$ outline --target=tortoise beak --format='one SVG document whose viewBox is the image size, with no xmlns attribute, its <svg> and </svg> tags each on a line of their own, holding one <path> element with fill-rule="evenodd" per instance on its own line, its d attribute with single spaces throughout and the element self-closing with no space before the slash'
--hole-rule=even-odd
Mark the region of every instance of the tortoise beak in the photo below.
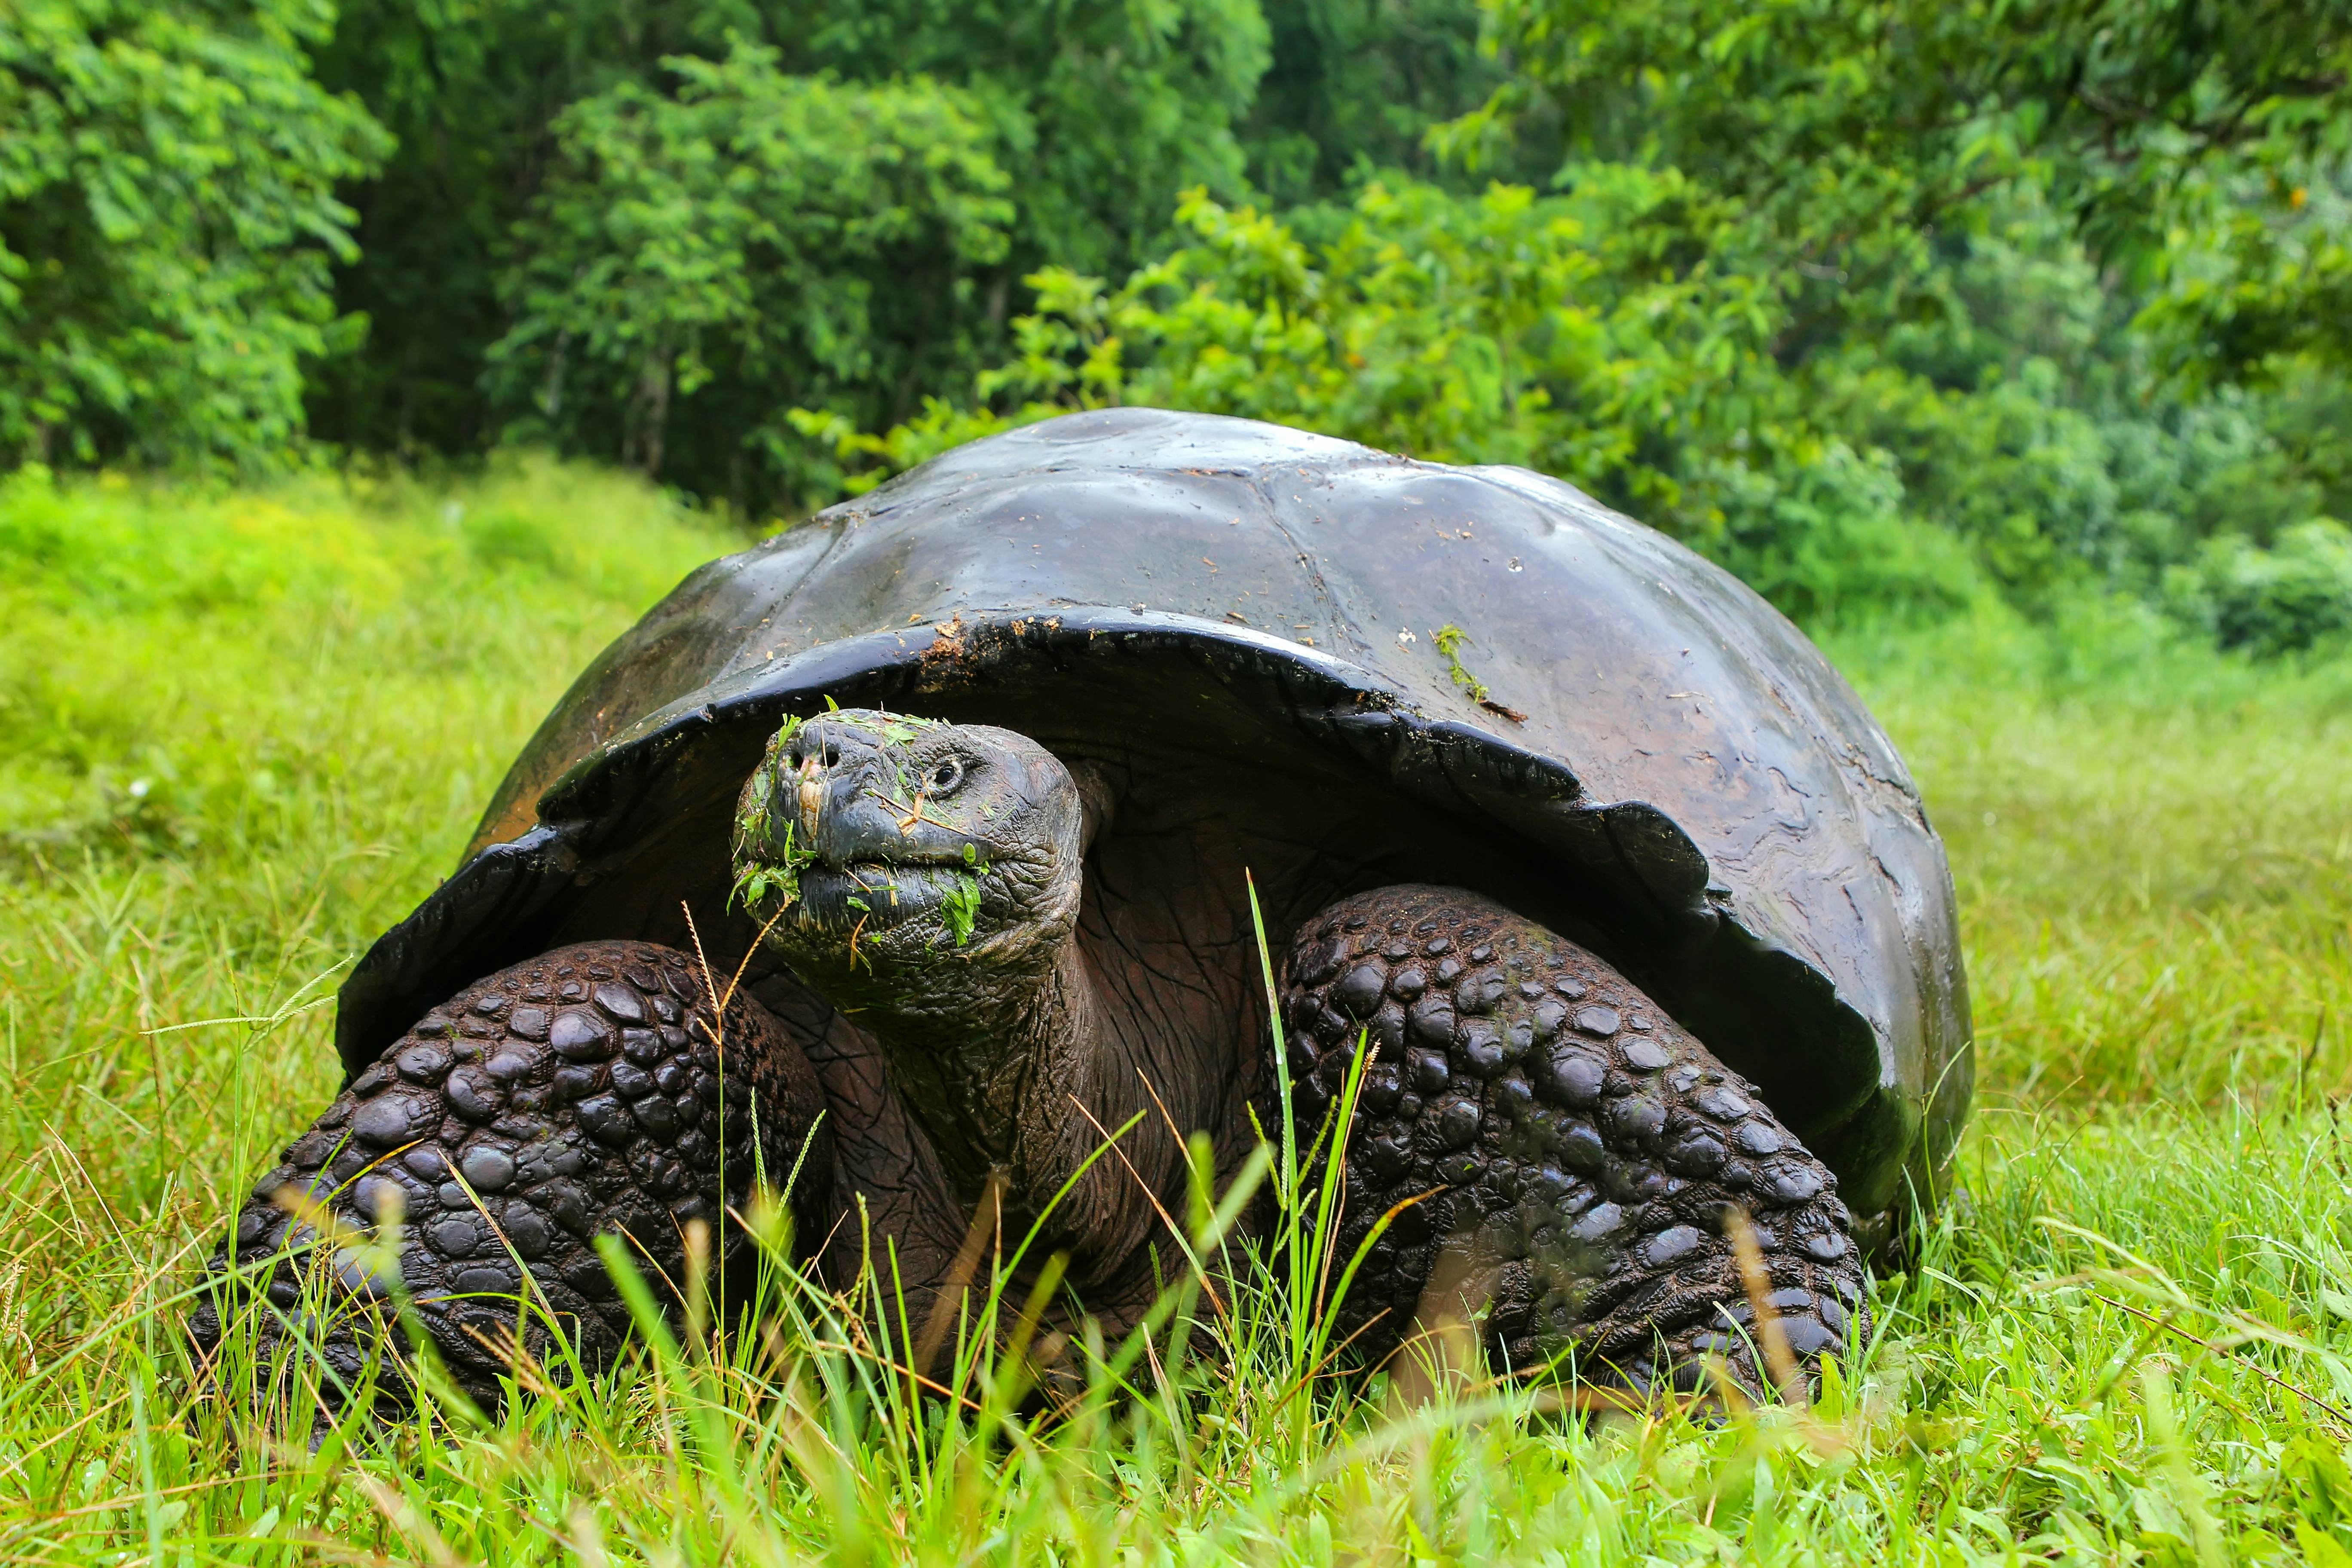
<svg viewBox="0 0 2352 1568">
<path fill-rule="evenodd" d="M 880 863 L 897 865 L 962 865 L 968 860 L 966 845 L 983 850 L 969 835 L 937 821 L 920 809 L 919 795 L 908 787 L 903 756 L 856 728 L 816 721 L 801 730 L 800 763 L 795 770 L 790 757 L 778 758 L 772 796 L 795 827 L 795 843 L 814 854 L 821 864 L 836 868 Z"/>
<path fill-rule="evenodd" d="M 794 847 L 815 857 L 797 872 L 800 900 L 794 923 L 814 931 L 884 931 L 935 911 L 954 889 L 962 837 L 922 820 L 902 781 L 904 758 L 854 727 L 819 722 L 803 727 L 791 751 L 773 759 L 767 796 L 773 804 L 763 837 L 746 845 L 749 854 L 773 861 L 782 858 L 787 824 Z"/>
<path fill-rule="evenodd" d="M 835 732 L 808 737 L 811 743 L 796 776 L 777 781 L 788 790 L 797 822 L 799 842 L 826 863 L 837 866 L 860 861 L 890 858 L 904 849 L 897 826 L 899 814 L 886 809 L 887 775 L 877 748 L 856 735 Z"/>
</svg>

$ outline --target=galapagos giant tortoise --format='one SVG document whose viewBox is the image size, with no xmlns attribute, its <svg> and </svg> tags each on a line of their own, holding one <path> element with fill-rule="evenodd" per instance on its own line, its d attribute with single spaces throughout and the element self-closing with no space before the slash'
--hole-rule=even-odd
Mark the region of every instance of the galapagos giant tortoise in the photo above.
<svg viewBox="0 0 2352 1568">
<path fill-rule="evenodd" d="M 1311 1135 L 1360 1048 L 1372 1052 L 1345 1146 L 1345 1249 L 1401 1203 L 1339 1311 L 1375 1359 L 1450 1290 L 1515 1368 L 1574 1351 L 1586 1375 L 1689 1388 L 1710 1351 L 1751 1387 L 1761 1382 L 1730 1215 L 1750 1215 L 1779 1319 L 1801 1357 L 1843 1351 L 1861 1333 L 1862 1253 L 1892 1243 L 1931 1197 L 1970 1100 L 1973 1051 L 1948 863 L 1902 761 L 1851 689 L 1792 626 L 1723 570 L 1557 481 L 1517 468 L 1444 467 L 1254 422 L 1124 408 L 1071 416 L 971 444 L 690 577 L 583 673 L 511 767 L 456 873 L 363 956 L 339 995 L 345 1092 L 259 1184 L 220 1258 L 257 1289 L 217 1288 L 192 1327 L 210 1345 L 229 1306 L 285 1312 L 315 1211 L 270 1198 L 293 1186 L 362 1229 L 401 1209 L 400 1279 L 463 1383 L 492 1393 L 521 1291 L 602 1354 L 628 1327 L 592 1239 L 614 1229 L 674 1278 L 691 1226 L 784 1174 L 811 1265 L 838 1283 L 871 1256 L 898 1271 L 917 1320 L 964 1275 L 956 1254 L 985 1225 L 1069 1259 L 1060 1314 L 1132 1325 L 1169 1275 L 1162 1215 L 1185 1213 L 1185 1135 L 1202 1133 L 1230 1174 L 1280 1112 L 1249 886 L 1276 955 L 1295 1116 Z M 353 1248 L 327 1289 L 360 1302 L 391 1284 Z M 358 1327 L 328 1332 L 330 1366 L 355 1375 L 368 1345 Z M 1118 1149 L 1054 1199 L 1107 1135 L 1134 1121 Z"/>
</svg>

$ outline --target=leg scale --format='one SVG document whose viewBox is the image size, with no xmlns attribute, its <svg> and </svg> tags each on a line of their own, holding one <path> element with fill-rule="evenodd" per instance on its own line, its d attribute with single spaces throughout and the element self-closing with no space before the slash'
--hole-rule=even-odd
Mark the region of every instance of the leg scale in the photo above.
<svg viewBox="0 0 2352 1568">
<path fill-rule="evenodd" d="M 1376 1359 L 1441 1303 L 1423 1301 L 1434 1279 L 1465 1295 L 1495 1359 L 1525 1369 L 1571 1349 L 1585 1377 L 1634 1386 L 1700 1387 L 1703 1356 L 1717 1355 L 1752 1394 L 1768 1386 L 1752 1342 L 1754 1313 L 1727 1228 L 1744 1215 L 1761 1250 L 1767 1304 L 1803 1366 L 1848 1351 L 1866 1331 L 1862 1261 L 1832 1174 L 1780 1124 L 1754 1090 L 1606 963 L 1476 893 L 1409 885 L 1355 895 L 1312 918 L 1296 937 L 1279 977 L 1296 1122 L 1302 1144 L 1322 1125 L 1362 1042 L 1374 1052 L 1347 1142 L 1339 1259 L 1344 1265 L 1391 1205 L 1419 1196 L 1373 1245 L 1340 1313 L 1339 1331 Z"/>
<path fill-rule="evenodd" d="M 592 942 L 554 951 L 486 978 L 434 1009 L 362 1072 L 257 1184 L 210 1268 L 217 1283 L 191 1316 L 188 1331 L 201 1354 L 215 1355 L 228 1331 L 244 1326 L 265 1354 L 299 1324 L 318 1342 L 328 1368 L 350 1386 L 380 1345 L 405 1342 L 384 1324 L 394 1292 L 404 1293 L 461 1387 L 494 1406 L 512 1369 L 520 1297 L 537 1309 L 520 1314 L 520 1343 L 544 1364 L 551 1350 L 550 1314 L 592 1367 L 609 1358 L 629 1333 L 629 1315 L 593 1245 L 601 1233 L 625 1235 L 643 1274 L 670 1301 L 686 1277 L 688 1226 L 707 1223 L 720 1270 L 748 1262 L 749 1240 L 722 1211 L 746 1203 L 759 1176 L 779 1189 L 799 1162 L 791 1202 L 808 1240 L 827 1197 L 833 1165 L 817 1080 L 799 1046 L 746 994 L 718 1009 L 703 969 L 687 954 L 644 942 Z M 377 1401 L 388 1413 L 406 1407 L 408 1389 L 394 1359 L 385 1361 Z M 362 1239 L 398 1242 L 394 1269 L 371 1268 Z"/>
</svg>

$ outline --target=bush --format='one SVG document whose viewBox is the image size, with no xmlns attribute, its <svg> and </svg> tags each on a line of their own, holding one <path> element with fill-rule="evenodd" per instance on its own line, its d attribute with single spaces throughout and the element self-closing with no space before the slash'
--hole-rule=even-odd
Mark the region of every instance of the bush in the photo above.
<svg viewBox="0 0 2352 1568">
<path fill-rule="evenodd" d="M 1858 620 L 1932 621 L 1990 594 L 1992 585 L 1966 541 L 1906 511 L 1905 489 L 1891 455 L 1883 452 L 1857 453 L 1842 441 L 1832 441 L 1778 473 L 1748 469 L 1724 488 L 1738 491 L 1727 538 L 1716 549 L 1723 563 L 1793 619 L 1819 630 Z"/>
<path fill-rule="evenodd" d="M 518 235 L 518 260 L 501 283 L 515 325 L 490 351 L 493 384 L 507 404 L 536 407 L 508 434 L 616 452 L 624 463 L 657 476 L 674 446 L 700 476 L 733 474 L 732 500 L 793 495 L 803 483 L 770 423 L 776 409 L 832 397 L 867 404 L 899 382 L 934 379 L 955 362 L 968 272 L 1003 255 L 1014 211 L 982 104 L 971 95 L 922 79 L 867 87 L 781 72 L 774 49 L 741 45 L 723 63 L 672 58 L 677 90 L 666 96 L 631 81 L 572 105 L 554 123 L 563 163 Z"/>
<path fill-rule="evenodd" d="M 1116 289 L 1061 268 L 1031 276 L 1040 310 L 1014 323 L 1020 358 L 979 378 L 975 407 L 936 403 L 927 416 L 877 435 L 860 434 L 839 412 L 794 411 L 795 426 L 832 447 L 846 489 L 856 490 L 961 440 L 1075 408 L 1129 402 L 1273 420 L 1443 462 L 1519 464 L 1559 476 L 1729 564 L 1790 615 L 1814 625 L 1882 613 L 1906 619 L 1952 610 L 1988 586 L 1969 546 L 1920 517 L 1891 454 L 1846 440 L 1818 419 L 1809 380 L 1777 364 L 1769 346 L 1786 314 L 1775 288 L 1735 263 L 1738 237 L 1687 181 L 1623 166 L 1586 166 L 1565 196 L 1498 184 L 1472 197 L 1412 180 L 1370 183 L 1327 243 L 1309 246 L 1284 221 L 1192 193 L 1177 213 L 1183 243 Z"/>
<path fill-rule="evenodd" d="M 2173 603 L 2184 617 L 2208 629 L 2223 647 L 2271 657 L 2307 649 L 2352 631 L 2352 530 L 2330 519 L 2315 519 L 2283 531 L 2268 550 L 2235 534 L 2207 541 L 2191 565 L 2175 570 L 2167 584 Z"/>
<path fill-rule="evenodd" d="M 116 0 L 48 0 L 0 8 L 0 460 L 89 463 L 123 456 L 145 461 L 282 462 L 302 429 L 301 361 L 355 342 L 362 321 L 337 321 L 328 269 L 331 258 L 352 258 L 352 212 L 335 197 L 335 183 L 368 174 L 390 142 L 357 102 L 325 93 L 310 79 L 302 46 L 322 33 L 331 13 L 299 0 L 233 0 L 218 5 Z"/>
</svg>

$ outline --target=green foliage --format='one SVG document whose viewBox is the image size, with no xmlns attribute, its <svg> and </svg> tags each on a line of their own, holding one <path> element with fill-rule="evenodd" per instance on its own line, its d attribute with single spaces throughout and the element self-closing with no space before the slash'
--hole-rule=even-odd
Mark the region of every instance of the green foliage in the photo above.
<svg viewBox="0 0 2352 1568">
<path fill-rule="evenodd" d="M 572 106 L 553 122 L 562 162 L 515 239 L 519 259 L 501 283 L 515 326 L 489 352 L 495 390 L 537 409 L 509 432 L 618 454 L 624 463 L 659 475 L 669 449 L 673 404 L 689 471 L 710 475 L 758 459 L 762 468 L 798 451 L 765 423 L 772 411 L 805 400 L 882 406 L 895 386 L 940 375 L 970 352 L 957 340 L 974 271 L 1002 258 L 1014 211 L 977 100 L 924 79 L 866 88 L 779 72 L 775 50 L 739 45 L 721 64 L 676 58 L 674 96 L 627 82 Z M 797 489 L 790 469 L 757 475 L 758 492 Z"/>
<path fill-rule="evenodd" d="M 942 899 L 941 910 L 956 947 L 961 948 L 967 945 L 975 928 L 982 891 L 977 877 L 969 873 L 958 872 L 953 884 Z"/>
<path fill-rule="evenodd" d="M 2211 630 L 2221 646 L 2269 655 L 2302 650 L 2352 631 L 2352 529 L 2322 518 L 2284 530 L 2272 549 L 2263 549 L 2234 534 L 2208 541 L 2192 565 L 2176 569 L 2167 584 L 2184 616 Z"/>
<path fill-rule="evenodd" d="M 179 11 L 32 10 L 0 32 L 29 129 L 0 145 L 0 348 L 33 367 L 0 394 L 0 445 L 54 460 L 287 452 L 299 374 L 326 436 L 407 453 L 531 441 L 612 458 L 751 518 L 799 512 L 976 435 L 1070 408 L 1142 401 L 1282 420 L 1438 459 L 1521 463 L 1559 475 L 1721 560 L 1809 626 L 1951 616 L 1991 593 L 2044 616 L 2088 589 L 2166 604 L 2233 646 L 2268 652 L 2331 640 L 2327 571 L 2300 541 L 2352 511 L 2351 312 L 2352 8 L 2263 0 L 2217 13 L 2207 0 L 1490 0 L 827 1 L 782 14 L 762 0 L 593 0 L 582 6 L 353 0 L 319 57 L 326 86 L 356 94 L 401 140 L 379 178 L 360 178 L 383 147 L 364 114 L 303 75 L 324 13 L 236 10 L 202 33 Z M 342 243 L 341 323 L 318 283 Z M 362 252 L 350 256 L 335 179 L 356 205 Z"/>
<path fill-rule="evenodd" d="M 1966 601 L 1976 579 L 1967 553 L 1907 515 L 1891 459 L 1856 454 L 1815 418 L 1807 383 L 1782 371 L 1768 351 L 1778 306 L 1769 282 L 1706 249 L 1727 240 L 1714 211 L 1678 175 L 1612 165 L 1585 171 L 1572 192 L 1554 198 L 1501 184 L 1467 198 L 1423 184 L 1369 184 L 1335 239 L 1312 250 L 1278 219 L 1192 194 L 1178 214 L 1192 241 L 1133 275 L 1118 291 L 1064 271 L 1035 275 L 1042 312 L 1015 324 L 1022 356 L 980 381 L 981 410 L 936 405 L 924 419 L 876 437 L 801 417 L 845 459 L 879 459 L 861 484 L 963 438 L 1073 407 L 1127 401 L 1293 423 L 1440 461 L 1517 463 L 1563 476 L 1732 563 L 1796 613 L 1824 620 L 1849 607 L 1933 609 Z"/>
<path fill-rule="evenodd" d="M 864 325 L 822 353 L 867 364 L 860 376 L 800 384 L 791 394 L 876 429 L 917 413 L 925 391 L 964 383 L 997 349 L 1020 275 L 1049 261 L 1125 270 L 1164 224 L 1177 192 L 1194 183 L 1238 195 L 1244 158 L 1233 132 L 1266 63 L 1266 30 L 1255 0 L 1120 0 L 1117 5 L 1003 4 L 997 0 L 837 0 L 784 8 L 751 0 L 596 0 L 570 7 L 500 0 L 457 7 L 417 7 L 401 0 L 352 0 L 320 68 L 327 82 L 358 91 L 403 142 L 383 176 L 359 195 L 363 257 L 344 277 L 342 297 L 376 323 L 365 354 L 320 387 L 315 400 L 322 431 L 365 446 L 469 450 L 493 443 L 510 420 L 534 421 L 540 384 L 489 365 L 488 347 L 517 331 L 517 306 L 560 267 L 535 255 L 544 240 L 582 259 L 594 226 L 548 222 L 549 204 L 593 205 L 603 177 L 614 205 L 642 201 L 648 167 L 698 155 L 681 145 L 656 158 L 650 144 L 608 166 L 587 143 L 626 114 L 673 133 L 761 138 L 757 121 L 712 125 L 729 94 L 743 111 L 800 97 L 794 158 L 809 172 L 859 168 L 893 140 L 909 156 L 929 144 L 959 170 L 905 170 L 887 207 L 924 179 L 975 195 L 996 194 L 976 167 L 981 153 L 1003 171 L 1014 208 L 981 225 L 1004 234 L 1003 246 L 973 245 L 975 214 L 901 243 L 866 279 L 883 285 Z M 699 408 L 693 444 L 667 443 L 664 469 L 672 479 L 744 506 L 789 505 L 798 497 L 761 487 L 762 426 L 784 404 Z M 617 413 L 557 432 L 597 456 L 621 457 L 630 423 Z M 607 229 L 604 265 L 623 273 L 640 242 Z M 651 322 L 671 306 L 630 299 L 628 315 Z M 549 158 L 562 137 L 594 160 Z M 862 274 L 845 259 L 829 289 Z M 807 86 L 758 80 L 761 68 Z M 704 187 L 726 175 L 695 171 Z M 824 321 L 850 325 L 828 304 Z"/>
<path fill-rule="evenodd" d="M 2242 216 L 2309 234 L 2299 174 L 2331 173 L 2347 150 L 2352 9 L 2336 0 L 2254 0 L 2221 8 L 2205 0 L 1654 0 L 1633 6 L 1595 0 L 1493 0 L 1491 25 L 1518 68 L 1483 110 L 1446 132 L 1449 143 L 1471 155 L 1512 132 L 1556 142 L 1567 159 L 1634 159 L 1675 167 L 1738 205 L 1802 281 L 1799 353 L 1841 323 L 1887 310 L 1927 275 L 1939 226 L 1976 227 L 1978 197 L 2010 185 L 2033 188 L 2076 219 L 2098 257 L 2156 280 L 2189 249 L 2179 226 Z"/>
<path fill-rule="evenodd" d="M 302 427 L 300 361 L 350 342 L 359 323 L 338 320 L 329 285 L 329 261 L 352 257 L 351 212 L 335 196 L 336 183 L 366 175 L 388 148 L 384 134 L 357 104 L 318 89 L 302 48 L 325 32 L 332 14 L 305 0 L 236 0 L 221 5 L 77 0 L 26 0 L 0 11 L 0 462 L 229 461 L 248 466 L 282 462 Z"/>
<path fill-rule="evenodd" d="M 2339 367 L 2352 360 L 2352 247 L 2342 238 L 2352 214 L 2352 179 L 2340 147 L 2325 166 L 2271 176 L 2286 187 L 2283 200 L 2234 203 L 2212 200 L 2206 227 L 2167 263 L 2168 286 L 2150 304 L 2145 316 L 2150 326 L 2171 340 L 2179 368 L 2194 379 L 2235 374 L 2273 372 L 2279 361 L 2310 354 Z"/>
<path fill-rule="evenodd" d="M 1475 109 L 1507 77 L 1504 63 L 1478 48 L 1481 12 L 1477 0 L 1265 0 L 1264 8 L 1271 37 L 1271 60 L 1239 133 L 1248 152 L 1251 178 L 1278 208 L 1344 195 L 1367 169 L 1405 170 L 1421 179 L 1443 179 L 1449 172 L 1425 144 L 1428 128 Z"/>
<path fill-rule="evenodd" d="M 730 858 L 740 869 L 726 903 L 730 910 L 739 905 L 761 919 L 782 912 L 801 898 L 799 874 L 818 858 L 813 848 L 796 844 L 797 820 L 786 820 L 781 837 L 773 833 L 774 792 L 779 775 L 778 763 L 802 725 L 800 718 L 788 715 L 768 742 L 759 766 L 748 780 L 737 811 L 730 843 Z M 774 906 L 769 908 L 766 898 L 772 890 L 778 895 Z"/>
<path fill-rule="evenodd" d="M 2158 377 L 2161 345 L 2134 322 L 2134 305 L 2035 191 L 1979 199 L 1980 232 L 1924 246 L 1902 302 L 1823 329 L 1749 207 L 1669 167 L 1572 163 L 1557 195 L 1498 184 L 1473 196 L 1407 181 L 1367 184 L 1328 240 L 1312 245 L 1280 218 L 1192 195 L 1178 213 L 1188 239 L 1115 289 L 1062 268 L 1033 276 L 1040 310 L 1014 323 L 1019 356 L 977 380 L 971 404 L 935 403 L 923 417 L 875 436 L 811 415 L 794 416 L 866 484 L 964 438 L 1073 407 L 1141 402 L 1278 420 L 1444 461 L 1518 463 L 1559 475 L 1724 562 L 1798 619 L 1817 627 L 1856 616 L 1937 617 L 1996 590 L 2043 610 L 2084 587 L 2150 595 L 2210 538 L 2269 539 L 2349 500 L 2327 410 L 2342 406 L 2344 379 L 2315 366 L 2273 388 L 2189 387 Z"/>
<path fill-rule="evenodd" d="M 1707 258 L 1753 275 L 1769 292 L 1768 350 L 1822 426 L 1857 452 L 1892 456 L 1912 510 L 1964 538 L 1996 581 L 2029 603 L 2082 578 L 2143 591 L 2215 533 L 2261 538 L 2313 516 L 2326 458 L 2294 431 L 2312 394 L 2338 398 L 2352 351 L 2342 332 L 2344 160 L 2352 148 L 2352 8 L 2272 0 L 2219 9 L 2199 0 L 1794 0 L 1761 6 L 1711 0 L 1602 5 L 1589 0 L 1496 0 L 1489 19 L 1517 68 L 1485 107 L 1441 132 L 1442 143 L 1474 162 L 1498 148 L 1551 148 L 1566 178 L 1612 160 L 1680 174 L 1719 216 Z M 2237 376 L 2294 394 L 2201 397 L 2199 389 Z M 1722 451 L 1720 426 L 1697 442 Z"/>
<path fill-rule="evenodd" d="M 1988 205 L 1984 231 L 1948 249 L 1923 292 L 1937 307 L 1822 354 L 1810 375 L 1821 396 L 1816 414 L 1854 444 L 1895 457 L 1910 506 L 1968 542 L 1990 575 L 2024 602 L 2040 603 L 2081 584 L 2146 594 L 2203 538 L 2233 533 L 2263 540 L 2336 503 L 2345 492 L 2328 478 L 2325 446 L 2296 427 L 2322 411 L 2335 378 L 2308 379 L 2292 392 L 2195 391 L 2159 380 L 2150 368 L 2161 347 L 2132 324 L 2132 297 L 2118 294 L 2044 205 L 2031 194 Z"/>
</svg>

